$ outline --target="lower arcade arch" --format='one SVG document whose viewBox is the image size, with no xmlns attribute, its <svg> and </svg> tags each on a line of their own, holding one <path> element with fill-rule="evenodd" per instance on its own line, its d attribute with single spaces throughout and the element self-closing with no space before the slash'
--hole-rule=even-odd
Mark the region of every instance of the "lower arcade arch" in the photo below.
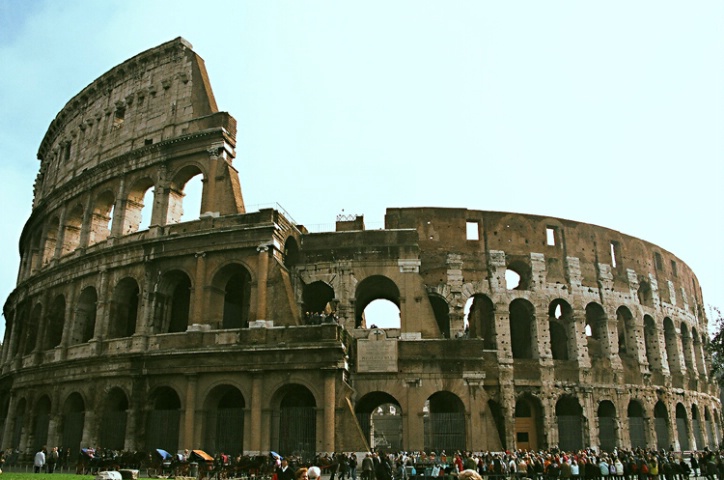
<svg viewBox="0 0 724 480">
<path fill-rule="evenodd" d="M 561 450 L 568 451 L 576 451 L 584 448 L 584 441 L 583 422 L 584 424 L 583 410 L 577 398 L 570 396 L 563 396 L 556 404 L 555 411 L 557 419 L 559 442 L 558 444 Z"/>
<path fill-rule="evenodd" d="M 644 410 L 640 402 L 633 400 L 628 404 L 628 416 L 630 440 L 632 448 L 646 448 L 647 444 L 646 439 L 646 429 L 644 415 Z"/>
<path fill-rule="evenodd" d="M 543 434 L 543 418 L 541 405 L 539 400 L 529 395 L 524 395 L 517 400 L 515 406 L 515 433 L 516 445 L 518 449 L 533 450 L 544 448 L 545 444 Z"/>
<path fill-rule="evenodd" d="M 370 448 L 374 450 L 379 449 L 387 451 L 403 451 L 403 431 L 402 412 L 399 402 L 390 394 L 383 392 L 370 392 L 362 397 L 355 405 L 355 412 L 357 420 Z"/>
<path fill-rule="evenodd" d="M 316 411 L 317 407 L 315 398 L 309 389 L 302 385 L 296 384 L 290 384 L 283 387 L 276 393 L 273 404 L 275 405 L 272 414 L 272 439 L 271 448 L 283 456 L 296 455 L 306 459 L 314 457 L 317 449 L 316 440 Z"/>
<path fill-rule="evenodd" d="M 706 444 L 703 436 L 703 432 L 700 419 L 698 408 L 695 403 L 691 408 L 692 412 L 691 419 L 692 430 L 694 435 L 694 439 L 696 443 L 696 447 L 695 448 L 700 450 L 703 449 Z"/>
<path fill-rule="evenodd" d="M 687 415 L 685 407 L 681 403 L 677 403 L 676 408 L 676 427 L 677 435 L 679 443 L 679 449 L 682 451 L 690 449 L 689 434 L 689 428 L 687 419 Z"/>
<path fill-rule="evenodd" d="M 61 445 L 72 452 L 79 452 L 82 445 L 84 425 L 85 425 L 85 403 L 79 393 L 73 392 L 66 400 L 63 405 L 60 429 Z"/>
<path fill-rule="evenodd" d="M 44 395 L 40 399 L 36 405 L 32 431 L 32 436 L 33 440 L 32 445 L 33 452 L 40 450 L 43 446 L 47 444 L 51 406 L 51 402 L 48 396 Z"/>
<path fill-rule="evenodd" d="M 599 403 L 598 411 L 599 441 L 600 448 L 605 451 L 613 451 L 617 444 L 617 439 L 616 410 L 614 405 L 610 400 L 605 400 Z"/>
<path fill-rule="evenodd" d="M 129 403 L 126 394 L 119 388 L 115 387 L 109 391 L 104 401 L 101 419 L 100 440 L 100 444 L 105 448 L 116 450 L 123 450 L 125 447 L 125 439 L 127 427 L 128 413 Z"/>
<path fill-rule="evenodd" d="M 669 416 L 668 411 L 664 403 L 660 400 L 654 405 L 654 425 L 657 439 L 656 440 L 656 445 L 658 449 L 666 449 L 670 447 L 669 428 Z"/>
<path fill-rule="evenodd" d="M 208 452 L 222 452 L 233 455 L 243 452 L 244 413 L 245 403 L 244 397 L 237 387 L 226 385 L 221 385 L 214 388 L 207 397 L 204 409 L 203 448 Z"/>
<path fill-rule="evenodd" d="M 465 409 L 463 402 L 457 395 L 446 391 L 441 391 L 430 396 L 426 401 L 423 410 L 424 444 L 425 451 L 437 451 L 444 450 L 448 452 L 461 451 L 466 450 L 466 432 Z"/>
<path fill-rule="evenodd" d="M 176 450 L 178 446 L 181 408 L 181 403 L 178 395 L 175 390 L 169 387 L 159 387 L 151 393 L 149 401 L 151 408 L 148 412 L 146 427 L 145 443 L 147 449 L 156 448 L 160 448 L 171 452 Z"/>
</svg>

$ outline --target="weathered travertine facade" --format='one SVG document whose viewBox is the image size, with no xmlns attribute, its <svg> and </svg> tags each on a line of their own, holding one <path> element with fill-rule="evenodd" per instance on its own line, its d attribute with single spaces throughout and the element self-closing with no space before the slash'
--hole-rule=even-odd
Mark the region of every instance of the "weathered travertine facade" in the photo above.
<svg viewBox="0 0 724 480">
<path fill-rule="evenodd" d="M 409 450 L 440 449 L 496 450 L 507 448 L 650 446 L 685 450 L 718 444 L 721 436 L 719 391 L 707 372 L 707 327 L 698 279 L 682 260 L 655 245 L 603 227 L 555 218 L 462 209 L 414 208 L 388 209 L 383 230 L 365 231 L 362 218 L 339 219 L 336 232 L 310 233 L 279 208 L 246 213 L 235 167 L 235 119 L 217 109 L 203 62 L 181 38 L 140 54 L 109 71 L 73 98 L 55 118 L 41 144 L 33 210 L 20 239 L 21 264 L 17 287 L 3 307 L 7 326 L 1 355 L 0 398 L 2 446 L 30 450 L 42 444 L 107 447 L 116 449 L 189 448 L 233 452 L 366 450 L 372 444 Z M 364 318 L 364 308 L 377 299 L 389 300 L 400 309 L 400 328 L 375 328 Z M 199 220 L 180 223 L 185 184 L 201 174 L 203 189 Z M 337 321 L 305 313 L 335 312 Z M 151 212 L 149 227 L 143 227 L 142 212 Z"/>
</svg>

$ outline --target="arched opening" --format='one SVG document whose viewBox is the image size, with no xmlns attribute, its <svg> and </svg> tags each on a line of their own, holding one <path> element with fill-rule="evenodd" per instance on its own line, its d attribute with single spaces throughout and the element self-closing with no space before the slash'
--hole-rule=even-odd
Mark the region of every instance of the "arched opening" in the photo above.
<svg viewBox="0 0 724 480">
<path fill-rule="evenodd" d="M 322 281 L 316 281 L 304 286 L 303 293 L 303 307 L 305 314 L 305 324 L 317 325 L 324 323 L 328 316 L 334 314 L 336 309 L 334 304 L 335 294 L 333 288 L 328 284 Z"/>
<path fill-rule="evenodd" d="M 716 445 L 717 441 L 714 435 L 714 429 L 711 415 L 708 407 L 705 407 L 704 412 L 705 424 L 706 428 L 707 438 L 708 445 L 712 446 Z"/>
<path fill-rule="evenodd" d="M 693 361 L 692 356 L 693 346 L 691 337 L 689 333 L 689 330 L 686 324 L 682 322 L 680 329 L 681 333 L 680 335 L 681 339 L 683 356 L 685 365 L 688 371 L 693 368 Z"/>
<path fill-rule="evenodd" d="M 699 413 L 697 405 L 693 404 L 691 408 L 692 414 L 691 420 L 692 430 L 694 434 L 694 439 L 696 443 L 695 449 L 702 450 L 706 446 L 701 425 Z"/>
<path fill-rule="evenodd" d="M 689 437 L 689 433 L 686 409 L 681 403 L 677 403 L 676 408 L 676 423 L 677 435 L 679 443 L 680 450 L 683 451 L 690 450 Z"/>
<path fill-rule="evenodd" d="M 372 450 L 393 451 L 402 451 L 402 412 L 399 402 L 392 396 L 384 392 L 372 392 L 363 396 L 355 405 L 355 413 L 359 424 Z"/>
<path fill-rule="evenodd" d="M 134 233 L 138 231 L 148 229 L 151 223 L 155 194 L 154 182 L 149 178 L 145 178 L 136 182 L 130 190 L 126 199 L 123 215 L 123 222 L 122 233 L 125 235 Z"/>
<path fill-rule="evenodd" d="M 575 352 L 571 352 L 571 346 L 569 340 L 569 331 L 572 327 L 572 309 L 568 303 L 560 299 L 557 299 L 549 304 L 548 312 L 549 322 L 549 332 L 552 358 L 555 360 L 568 360 L 575 356 Z"/>
<path fill-rule="evenodd" d="M 226 265 L 215 277 L 214 284 L 223 289 L 223 312 L 221 312 L 221 327 L 225 329 L 248 328 L 251 297 L 251 276 L 247 269 L 240 265 L 236 264 Z"/>
<path fill-rule="evenodd" d="M 449 305 L 445 299 L 438 295 L 428 295 L 428 296 L 439 330 L 444 338 L 451 338 L 451 331 L 449 313 Z M 456 332 L 456 337 L 462 337 L 466 333 L 464 332 Z"/>
<path fill-rule="evenodd" d="M 641 403 L 635 400 L 630 400 L 628 407 L 628 416 L 630 436 L 631 446 L 634 448 L 646 448 L 647 444 L 646 439 L 644 416 L 644 411 Z"/>
<path fill-rule="evenodd" d="M 539 400 L 529 395 L 524 395 L 517 400 L 515 406 L 515 424 L 516 446 L 518 449 L 531 450 L 537 450 L 545 447 L 543 440 L 543 421 L 542 408 Z"/>
<path fill-rule="evenodd" d="M 203 190 L 203 175 L 198 173 L 187 181 L 183 187 L 182 214 L 178 222 L 184 222 L 196 220 L 200 218 L 201 208 L 201 202 Z"/>
<path fill-rule="evenodd" d="M 16 446 L 15 448 L 19 447 L 22 435 L 25 420 L 27 412 L 27 403 L 24 397 L 18 403 L 15 416 L 13 422 L 11 433 L 11 440 L 10 444 Z"/>
<path fill-rule="evenodd" d="M 635 326 L 633 320 L 633 316 L 628 308 L 621 306 L 616 310 L 617 320 L 618 344 L 620 357 L 623 359 L 627 358 L 631 359 L 635 359 L 636 337 Z"/>
<path fill-rule="evenodd" d="M 53 217 L 49 223 L 45 235 L 45 240 L 43 246 L 42 261 L 43 265 L 48 264 L 55 256 L 59 230 L 60 221 L 58 217 Z"/>
<path fill-rule="evenodd" d="M 469 336 L 472 338 L 480 338 L 484 339 L 483 348 L 489 350 L 493 350 L 497 349 L 497 343 L 495 327 L 495 308 L 493 303 L 488 296 L 476 294 L 466 300 L 464 311 L 466 316 L 465 321 L 469 329 Z"/>
<path fill-rule="evenodd" d="M 653 307 L 653 293 L 650 284 L 646 281 L 642 280 L 639 285 L 639 290 L 638 288 L 637 294 L 639 302 L 642 306 L 649 307 Z"/>
<path fill-rule="evenodd" d="M 534 334 L 533 330 L 535 323 L 535 314 L 533 305 L 525 299 L 516 299 L 511 302 L 509 309 L 509 317 L 511 337 L 511 345 L 513 358 L 518 359 L 533 359 L 533 344 Z"/>
<path fill-rule="evenodd" d="M 45 445 L 47 445 L 51 406 L 51 401 L 47 395 L 43 395 L 38 402 L 35 409 L 35 415 L 33 427 L 33 452 L 37 452 Z"/>
<path fill-rule="evenodd" d="M 23 350 L 22 348 L 23 355 L 28 355 L 32 353 L 35 348 L 38 341 L 38 334 L 42 311 L 42 307 L 40 303 L 36 304 L 31 313 L 27 327 L 24 329 Z"/>
<path fill-rule="evenodd" d="M 82 205 L 78 204 L 73 207 L 66 215 L 64 228 L 63 231 L 63 239 L 62 256 L 73 252 L 80 246 L 81 231 L 83 220 L 84 211 Z"/>
<path fill-rule="evenodd" d="M 592 359 L 603 359 L 606 353 L 606 349 L 607 327 L 606 329 L 607 318 L 602 306 L 592 301 L 586 307 L 585 314 L 587 337 L 587 343 L 589 354 Z"/>
<path fill-rule="evenodd" d="M 66 400 L 63 407 L 63 413 L 61 423 L 61 432 L 62 444 L 65 448 L 69 448 L 71 452 L 80 452 L 84 428 L 85 412 L 85 404 L 80 394 L 74 391 Z"/>
<path fill-rule="evenodd" d="M 273 415 L 273 425 L 272 432 L 277 436 L 272 440 L 272 444 L 277 446 L 277 452 L 283 456 L 296 455 L 305 458 L 313 458 L 316 453 L 316 402 L 314 396 L 306 387 L 296 384 L 291 384 L 283 387 L 277 394 L 278 408 Z"/>
<path fill-rule="evenodd" d="M 707 375 L 706 363 L 703 356 L 704 350 L 704 345 L 702 339 L 699 335 L 695 327 L 692 327 L 691 332 L 692 339 L 693 345 L 693 354 L 696 367 L 698 373 L 703 376 Z"/>
<path fill-rule="evenodd" d="M 139 288 L 137 282 L 132 278 L 126 277 L 117 284 L 113 292 L 110 309 L 109 338 L 120 338 L 132 336 L 135 332 L 138 312 L 139 300 Z"/>
<path fill-rule="evenodd" d="M 214 388 L 207 396 L 205 410 L 206 421 L 204 427 L 204 449 L 208 452 L 223 452 L 234 455 L 243 451 L 244 414 L 245 400 L 238 388 L 228 385 L 221 385 Z"/>
<path fill-rule="evenodd" d="M 178 270 L 174 270 L 164 273 L 154 294 L 154 317 L 153 324 L 155 333 L 180 333 L 187 331 L 189 320 L 189 312 L 191 293 L 191 281 L 185 272 Z"/>
<path fill-rule="evenodd" d="M 113 192 L 109 190 L 100 194 L 95 200 L 92 212 L 88 241 L 89 246 L 106 240 L 111 235 L 112 216 L 115 200 L 115 196 Z"/>
<path fill-rule="evenodd" d="M 400 291 L 394 282 L 385 276 L 376 275 L 365 278 L 357 286 L 355 296 L 355 311 L 356 327 L 369 328 L 374 324 L 379 328 L 400 328 L 400 322 L 399 314 L 400 308 Z M 384 300 L 393 304 L 395 308 L 385 302 L 374 302 Z M 368 307 L 373 301 L 375 305 L 368 311 Z"/>
<path fill-rule="evenodd" d="M 127 424 L 129 403 L 125 392 L 118 387 L 114 387 L 107 393 L 102 414 L 100 436 L 101 445 L 108 449 L 117 450 L 124 450 Z"/>
<path fill-rule="evenodd" d="M 664 317 L 664 329 L 665 345 L 669 369 L 672 373 L 677 372 L 681 372 L 678 350 L 679 341 L 677 333 L 672 320 L 668 317 Z"/>
<path fill-rule="evenodd" d="M 646 358 L 651 369 L 660 371 L 662 365 L 658 342 L 658 332 L 653 318 L 649 315 L 644 315 L 644 339 L 646 351 Z"/>
<path fill-rule="evenodd" d="M 519 260 L 508 262 L 507 268 L 505 273 L 506 287 L 507 290 L 527 290 L 530 288 L 531 276 L 531 267 L 526 262 Z"/>
<path fill-rule="evenodd" d="M 583 448 L 584 444 L 583 437 L 583 410 L 577 398 L 569 396 L 564 396 L 556 402 L 555 412 L 557 417 L 557 421 L 559 438 L 559 446 L 562 451 L 577 451 Z"/>
<path fill-rule="evenodd" d="M 599 436 L 600 448 L 604 451 L 612 451 L 617 447 L 616 434 L 616 410 L 614 405 L 610 400 L 606 400 L 599 403 L 598 412 L 597 412 L 599 424 Z"/>
<path fill-rule="evenodd" d="M 299 260 L 299 248 L 297 242 L 294 237 L 289 236 L 286 240 L 284 245 L 283 256 L 283 264 L 287 269 L 291 269 L 298 264 Z"/>
<path fill-rule="evenodd" d="M 56 296 L 47 312 L 46 311 L 45 339 L 43 347 L 44 350 L 55 348 L 61 344 L 65 318 L 65 299 L 63 295 Z"/>
<path fill-rule="evenodd" d="M 657 447 L 659 450 L 664 449 L 668 449 L 670 445 L 669 430 L 668 431 L 669 419 L 668 411 L 664 403 L 660 400 L 654 405 L 654 423 L 657 440 Z"/>
<path fill-rule="evenodd" d="M 424 434 L 424 450 L 429 451 L 437 451 L 444 450 L 448 452 L 462 451 L 466 450 L 466 433 L 465 410 L 463 403 L 458 396 L 450 392 L 442 391 L 430 396 L 425 403 L 423 410 Z"/>
<path fill-rule="evenodd" d="M 90 286 L 83 289 L 78 299 L 75 313 L 75 317 L 70 334 L 69 344 L 74 345 L 88 342 L 93 337 L 96 323 L 97 301 L 97 294 L 94 287 Z"/>
<path fill-rule="evenodd" d="M 175 390 L 169 387 L 159 387 L 154 391 L 150 397 L 151 410 L 148 413 L 146 432 L 146 449 L 159 448 L 163 449 L 169 452 L 175 452 L 178 447 L 181 403 L 178 395 Z"/>
</svg>

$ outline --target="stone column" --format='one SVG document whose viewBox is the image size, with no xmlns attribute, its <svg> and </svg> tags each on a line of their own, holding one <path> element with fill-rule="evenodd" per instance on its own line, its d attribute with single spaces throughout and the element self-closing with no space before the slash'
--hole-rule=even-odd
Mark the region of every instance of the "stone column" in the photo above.
<svg viewBox="0 0 724 480">
<path fill-rule="evenodd" d="M 194 444 L 194 433 L 196 406 L 196 396 L 195 396 L 198 379 L 196 374 L 186 375 L 187 382 L 185 400 L 185 408 L 183 418 L 183 431 L 181 432 L 179 448 L 193 448 Z"/>
<path fill-rule="evenodd" d="M 193 288 L 190 308 L 191 316 L 189 324 L 205 324 L 209 323 L 209 318 L 204 318 L 204 300 L 205 284 L 206 262 L 206 252 L 198 252 L 195 254 L 196 262 L 196 268 L 194 278 L 194 284 Z M 220 328 L 219 324 L 216 328 Z"/>
<path fill-rule="evenodd" d="M 268 267 L 270 251 L 270 247 L 267 245 L 262 245 L 257 248 L 258 255 L 257 274 L 257 305 L 256 320 L 262 320 L 266 319 L 267 313 L 267 289 Z"/>
<path fill-rule="evenodd" d="M 250 421 L 250 450 L 249 454 L 260 454 L 262 447 L 261 443 L 262 437 L 262 408 L 263 384 L 261 372 L 252 372 L 251 416 Z"/>
<path fill-rule="evenodd" d="M 330 452 L 335 451 L 335 420 L 336 406 L 335 371 L 325 372 L 324 385 L 324 421 L 323 444 L 323 451 Z"/>
<path fill-rule="evenodd" d="M 2 437 L 2 445 L 5 447 L 11 447 L 16 448 L 17 446 L 11 444 L 15 424 L 17 420 L 16 418 L 17 412 L 17 398 L 14 392 L 11 391 L 8 405 L 8 409 Z"/>
</svg>

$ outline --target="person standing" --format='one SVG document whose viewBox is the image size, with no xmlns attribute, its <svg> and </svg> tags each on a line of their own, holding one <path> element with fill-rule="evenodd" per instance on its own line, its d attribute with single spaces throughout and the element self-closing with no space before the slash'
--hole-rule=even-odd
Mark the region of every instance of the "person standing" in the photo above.
<svg viewBox="0 0 724 480">
<path fill-rule="evenodd" d="M 34 460 L 34 473 L 40 473 L 42 470 L 46 462 L 46 453 L 47 449 L 44 445 L 35 455 Z"/>
<path fill-rule="evenodd" d="M 59 457 L 58 448 L 54 446 L 48 454 L 46 460 L 47 469 L 47 473 L 54 473 Z"/>
</svg>

